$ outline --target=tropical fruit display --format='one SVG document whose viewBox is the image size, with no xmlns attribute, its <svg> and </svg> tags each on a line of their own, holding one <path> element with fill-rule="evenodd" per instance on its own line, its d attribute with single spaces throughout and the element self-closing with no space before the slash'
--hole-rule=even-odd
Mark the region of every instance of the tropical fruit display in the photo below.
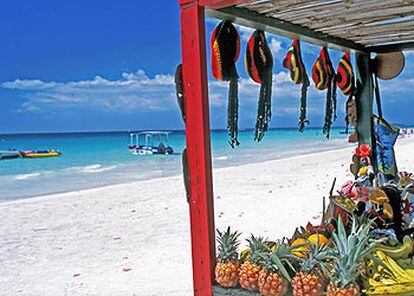
<svg viewBox="0 0 414 296">
<path fill-rule="evenodd" d="M 338 191 L 334 194 L 335 180 L 330 191 L 328 207 L 323 206 L 323 215 L 319 226 L 308 223 L 305 227 L 299 226 L 290 237 L 281 239 L 275 238 L 265 239 L 264 237 L 251 234 L 244 244 L 239 240 L 241 233 L 228 229 L 223 232 L 218 231 L 218 249 L 215 275 L 216 283 L 225 288 L 248 290 L 266 296 L 281 296 L 285 295 L 306 296 L 414 295 L 414 179 L 410 173 L 402 172 L 396 176 L 382 175 L 374 170 L 371 164 L 371 150 L 369 146 L 362 146 L 357 149 L 351 169 L 355 176 L 355 180 L 351 180 L 342 185 Z M 243 244 L 246 248 L 239 254 L 237 248 Z"/>
</svg>

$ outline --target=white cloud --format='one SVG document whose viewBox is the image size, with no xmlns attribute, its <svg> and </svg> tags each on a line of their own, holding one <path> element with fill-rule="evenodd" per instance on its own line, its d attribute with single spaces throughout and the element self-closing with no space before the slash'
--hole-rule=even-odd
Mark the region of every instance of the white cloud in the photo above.
<svg viewBox="0 0 414 296">
<path fill-rule="evenodd" d="M 47 82 L 36 79 L 22 79 L 1 83 L 0 87 L 18 91 L 26 98 L 17 111 L 22 112 L 38 113 L 42 112 L 55 113 L 81 108 L 92 109 L 99 111 L 114 112 L 148 112 L 178 110 L 175 95 L 174 76 L 166 74 L 159 74 L 149 78 L 144 71 L 140 70 L 134 73 L 122 73 L 120 79 L 112 80 L 97 75 L 92 79 L 79 81 L 59 82 L 53 81 Z M 289 73 L 285 71 L 281 71 L 273 75 L 272 99 L 274 103 L 274 117 L 298 113 L 300 90 L 300 85 L 296 85 L 290 80 Z M 239 95 L 241 108 L 256 110 L 259 93 L 260 85 L 247 78 L 240 78 L 239 83 Z M 220 113 L 225 113 L 227 104 L 228 82 L 213 80 L 209 80 L 209 97 L 212 108 L 216 108 Z M 321 103 L 324 96 L 310 88 L 309 95 L 313 94 L 314 101 L 321 97 Z M 253 117 L 255 112 L 251 112 Z"/>
<path fill-rule="evenodd" d="M 146 110 L 144 111 L 159 110 L 169 110 L 175 103 L 174 79 L 172 75 L 159 74 L 153 78 L 149 78 L 144 71 L 140 70 L 135 73 L 123 73 L 121 79 L 117 80 L 109 80 L 97 75 L 94 79 L 88 80 L 64 82 L 46 82 L 36 79 L 31 80 L 27 79 L 18 79 L 14 81 L 5 82 L 0 85 L 3 88 L 22 91 L 24 96 L 27 100 L 20 106 L 19 112 L 41 112 L 44 108 L 50 111 L 69 106 L 73 106 L 93 107 L 109 111 L 114 110 L 127 111 Z"/>
<path fill-rule="evenodd" d="M 273 53 L 278 53 L 280 52 L 282 48 L 282 44 L 281 41 L 280 41 L 275 38 L 271 38 L 271 40 L 269 44 L 269 46 L 270 48 Z"/>
</svg>

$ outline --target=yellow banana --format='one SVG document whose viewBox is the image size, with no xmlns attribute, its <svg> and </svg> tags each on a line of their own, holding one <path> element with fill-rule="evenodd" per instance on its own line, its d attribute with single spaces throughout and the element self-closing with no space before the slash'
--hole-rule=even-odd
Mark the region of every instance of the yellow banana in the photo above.
<svg viewBox="0 0 414 296">
<path fill-rule="evenodd" d="M 387 246 L 383 244 L 379 244 L 375 249 L 376 251 L 380 251 L 384 253 L 386 255 L 394 259 L 407 259 L 414 249 L 414 243 L 413 239 L 409 236 L 408 235 L 403 237 L 403 244 L 395 247 Z"/>
<path fill-rule="evenodd" d="M 367 295 L 396 295 L 400 296 L 407 295 L 413 295 L 414 289 L 414 282 L 409 283 L 397 284 L 379 286 L 375 287 L 370 287 L 366 292 Z"/>
</svg>

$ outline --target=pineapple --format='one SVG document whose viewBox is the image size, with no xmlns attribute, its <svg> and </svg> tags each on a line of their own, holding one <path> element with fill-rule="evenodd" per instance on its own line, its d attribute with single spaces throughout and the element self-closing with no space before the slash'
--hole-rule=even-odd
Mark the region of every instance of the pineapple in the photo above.
<svg viewBox="0 0 414 296">
<path fill-rule="evenodd" d="M 324 295 L 325 279 L 324 280 L 323 270 L 327 270 L 325 263 L 327 260 L 332 259 L 330 252 L 326 250 L 326 245 L 319 247 L 317 242 L 316 246 L 312 244 L 306 258 L 299 258 L 300 262 L 299 266 L 300 270 L 293 279 L 292 286 L 293 284 L 293 296 L 320 296 Z"/>
<path fill-rule="evenodd" d="M 364 219 L 363 223 L 359 223 L 355 217 L 352 222 L 352 228 L 350 234 L 347 235 L 342 219 L 339 216 L 337 226 L 337 231 L 333 233 L 333 237 L 335 248 L 332 255 L 336 257 L 331 263 L 334 271 L 331 274 L 331 282 L 328 286 L 327 292 L 327 296 L 355 296 L 360 295 L 360 288 L 356 282 L 363 268 L 364 259 L 366 259 L 370 254 L 373 249 L 380 241 L 378 240 L 369 242 L 369 232 L 372 225 L 373 221 Z"/>
<path fill-rule="evenodd" d="M 217 240 L 219 245 L 218 248 L 218 252 L 217 263 L 215 269 L 215 276 L 216 282 L 220 285 L 224 287 L 234 287 L 238 285 L 239 277 L 239 261 L 237 249 L 240 243 L 239 240 L 240 233 L 236 231 L 232 233 L 229 226 L 226 231 L 222 232 L 218 231 L 218 236 Z"/>
<path fill-rule="evenodd" d="M 286 269 L 284 265 L 287 265 L 293 269 L 292 265 L 290 264 L 289 259 L 294 257 L 288 245 L 282 241 L 276 245 L 274 250 L 263 257 L 267 258 L 264 261 L 264 269 L 260 272 L 259 277 L 259 290 L 262 295 L 267 296 L 282 296 L 287 294 L 289 287 L 289 283 L 291 282 L 291 278 Z"/>
<path fill-rule="evenodd" d="M 259 287 L 258 285 L 259 275 L 263 268 L 262 264 L 263 260 L 264 254 L 270 252 L 270 248 L 266 243 L 263 237 L 256 237 L 251 234 L 251 238 L 247 240 L 250 250 L 250 254 L 248 260 L 244 262 L 240 268 L 239 277 L 239 282 L 242 288 L 251 291 L 258 291 Z"/>
</svg>

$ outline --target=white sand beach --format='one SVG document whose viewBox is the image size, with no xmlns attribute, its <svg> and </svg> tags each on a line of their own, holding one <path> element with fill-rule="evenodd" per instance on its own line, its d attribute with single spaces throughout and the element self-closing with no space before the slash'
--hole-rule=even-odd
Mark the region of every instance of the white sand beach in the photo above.
<svg viewBox="0 0 414 296">
<path fill-rule="evenodd" d="M 0 295 L 155 295 L 192 295 L 192 277 L 188 209 L 181 176 L 125 184 L 4 203 L 0 204 Z M 295 228 L 310 221 L 316 223 L 320 221 L 323 196 L 327 196 L 334 178 L 338 178 L 338 186 L 351 177 L 348 169 L 354 146 L 348 148 L 253 164 L 214 170 L 214 191 L 216 226 L 221 229 L 228 225 L 243 232 L 245 237 L 251 232 L 273 238 L 291 235 Z M 414 138 L 399 140 L 396 150 L 399 169 L 414 172 Z"/>
</svg>

